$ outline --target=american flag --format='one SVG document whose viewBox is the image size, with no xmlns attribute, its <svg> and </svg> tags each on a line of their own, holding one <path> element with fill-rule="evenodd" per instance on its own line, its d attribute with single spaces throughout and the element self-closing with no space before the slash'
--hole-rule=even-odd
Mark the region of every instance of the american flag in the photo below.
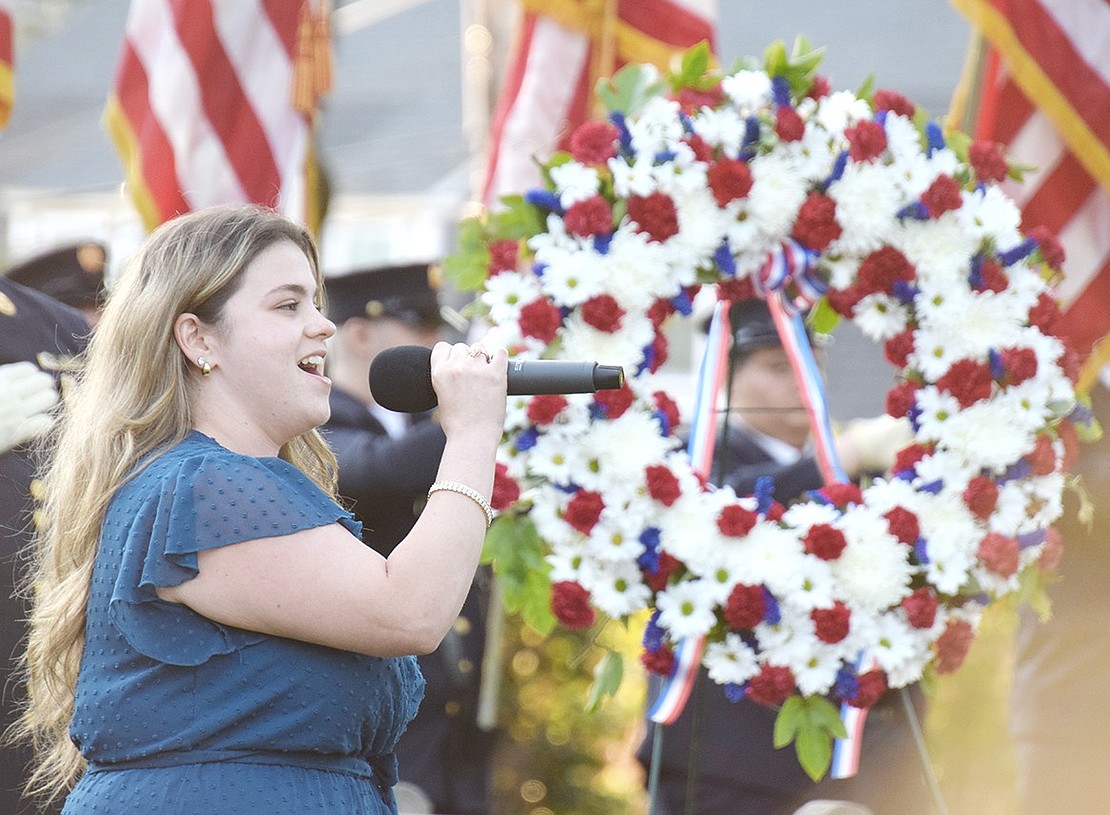
<svg viewBox="0 0 1110 815">
<path fill-rule="evenodd" d="M 307 172 L 311 165 L 311 129 L 316 100 L 326 90 L 331 71 L 326 50 L 328 1 L 324 0 L 133 0 L 126 23 L 124 42 L 104 121 L 122 157 L 129 192 L 148 229 L 178 214 L 214 204 L 259 203 L 275 207 L 296 220 L 307 221 Z"/>
<path fill-rule="evenodd" d="M 14 81 L 14 32 L 12 8 L 12 0 L 0 0 L 0 128 L 4 127 L 9 121 L 14 101 L 15 90 Z"/>
<path fill-rule="evenodd" d="M 536 159 L 543 160 L 564 147 L 575 127 L 590 118 L 595 83 L 630 62 L 652 63 L 664 69 L 672 57 L 702 41 L 715 44 L 716 0 L 620 0 L 614 3 L 598 3 L 591 0 L 521 0 L 524 13 L 493 120 L 490 152 L 481 200 L 490 207 L 503 195 L 522 192 L 541 183 Z"/>
<path fill-rule="evenodd" d="M 1010 161 L 1034 167 L 1021 185 L 1011 184 L 1008 191 L 1021 208 L 1024 227 L 1045 226 L 1059 237 L 1066 253 L 1065 278 L 1059 290 L 1066 311 L 1063 331 L 1082 354 L 1089 354 L 1088 375 L 1110 358 L 1110 343 L 1095 345 L 1110 333 L 1110 46 L 1110 3 L 1105 0 L 951 0 L 981 32 L 991 49 L 983 64 L 976 136 L 1006 144 Z"/>
</svg>

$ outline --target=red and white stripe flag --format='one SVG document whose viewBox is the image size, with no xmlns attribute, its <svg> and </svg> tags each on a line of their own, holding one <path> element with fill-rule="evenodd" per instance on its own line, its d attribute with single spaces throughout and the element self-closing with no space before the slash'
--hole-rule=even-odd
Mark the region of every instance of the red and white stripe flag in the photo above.
<svg viewBox="0 0 1110 815">
<path fill-rule="evenodd" d="M 104 119 L 123 159 L 129 191 L 148 229 L 178 214 L 214 204 L 257 203 L 273 206 L 298 221 L 306 221 L 306 170 L 311 157 L 311 130 L 316 97 L 325 90 L 329 69 L 326 52 L 315 46 L 326 31 L 328 7 L 326 0 L 133 0 L 126 24 L 124 44 Z M 305 91 L 304 61 L 309 72 L 326 78 Z"/>
<path fill-rule="evenodd" d="M 0 128 L 5 127 L 9 120 L 14 102 L 15 91 L 14 78 L 14 25 L 12 4 L 13 0 L 0 0 Z"/>
<path fill-rule="evenodd" d="M 992 50 L 983 70 L 976 136 L 1004 143 L 1011 162 L 1035 167 L 1022 184 L 1010 184 L 1008 191 L 1021 208 L 1025 228 L 1043 225 L 1057 235 L 1066 251 L 1065 278 L 1060 290 L 1065 310 L 1064 332 L 1082 354 L 1090 354 L 1088 374 L 1110 358 L 1110 343 L 1095 345 L 1110 333 L 1110 46 L 1110 3 L 1105 0 L 953 0 L 954 4 L 979 28 Z"/>
<path fill-rule="evenodd" d="M 715 43 L 716 0 L 618 0 L 614 3 L 598 3 L 591 0 L 521 0 L 524 13 L 493 120 L 482 202 L 492 207 L 503 194 L 522 193 L 542 182 L 536 160 L 544 160 L 557 150 L 565 148 L 572 130 L 590 117 L 595 83 L 630 62 L 653 63 L 662 69 L 673 56 L 703 41 Z"/>
</svg>

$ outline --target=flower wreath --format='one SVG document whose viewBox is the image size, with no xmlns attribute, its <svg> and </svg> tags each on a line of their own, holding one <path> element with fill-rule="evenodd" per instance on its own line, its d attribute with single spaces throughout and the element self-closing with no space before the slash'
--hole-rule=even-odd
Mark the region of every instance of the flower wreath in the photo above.
<svg viewBox="0 0 1110 815">
<path fill-rule="evenodd" d="M 817 71 L 819 53 L 777 45 L 727 76 L 712 70 L 706 47 L 693 48 L 665 80 L 650 66 L 628 66 L 598 89 L 609 119 L 585 123 L 572 134 L 569 148 L 542 165 L 545 187 L 503 199 L 504 209 L 462 222 L 459 249 L 445 266 L 458 286 L 482 291 L 474 305 L 514 356 L 598 360 L 631 372 L 623 388 L 587 396 L 512 397 L 493 492 L 499 514 L 485 549 L 500 576 L 507 604 L 539 628 L 589 626 L 597 614 L 623 619 L 649 608 L 642 661 L 651 672 L 669 673 L 678 641 L 703 637 L 703 665 L 730 696 L 778 706 L 793 697 L 810 706 L 840 702 L 867 708 L 883 693 L 961 664 L 983 608 L 1004 595 L 1033 589 L 1060 552 L 1054 529 L 1083 411 L 1074 391 L 1078 361 L 1053 332 L 1061 314 L 1051 286 L 1063 260 L 1060 244 L 1045 232 L 1022 233 L 1018 209 L 996 184 L 1012 173 L 998 147 L 945 131 L 901 95 L 889 91 L 833 92 Z M 886 401 L 888 414 L 910 419 L 915 440 L 898 453 L 891 474 L 863 486 L 834 482 L 786 509 L 766 495 L 741 496 L 705 485 L 676 437 L 679 409 L 654 376 L 668 356 L 663 324 L 674 315 L 689 315 L 696 290 L 713 283 L 726 301 L 757 295 L 816 301 L 808 319 L 822 333 L 845 317 L 878 343 L 900 374 Z M 825 771 L 838 719 L 803 715 L 787 729 L 822 736 L 796 739 L 802 765 L 816 777 Z M 769 270 L 785 244 L 803 255 L 798 271 L 774 281 Z"/>
</svg>

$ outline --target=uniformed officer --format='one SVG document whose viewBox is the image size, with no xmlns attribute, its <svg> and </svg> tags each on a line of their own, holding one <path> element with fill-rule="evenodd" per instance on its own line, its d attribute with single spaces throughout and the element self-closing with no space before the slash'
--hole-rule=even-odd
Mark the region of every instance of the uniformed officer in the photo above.
<svg viewBox="0 0 1110 815">
<path fill-rule="evenodd" d="M 381 351 L 400 345 L 433 345 L 447 331 L 439 296 L 438 266 L 420 263 L 361 270 L 327 279 L 328 315 L 338 327 L 328 351 L 327 372 L 332 381 L 331 418 L 322 431 L 339 459 L 339 491 L 364 526 L 363 541 L 387 556 L 412 527 L 423 508 L 428 489 L 434 480 L 445 438 L 433 414 L 399 414 L 376 405 L 369 387 L 368 374 L 371 361 Z M 455 627 L 435 653 L 418 659 L 427 684 L 419 714 L 409 725 L 397 748 L 401 782 L 397 797 L 412 796 L 401 809 L 467 815 L 489 814 L 490 763 L 494 734 L 478 726 L 476 716 L 488 599 L 488 572 L 481 568 Z"/>
<path fill-rule="evenodd" d="M 14 679 L 16 656 L 25 632 L 23 622 L 27 612 L 21 600 L 13 596 L 17 583 L 19 558 L 30 541 L 33 528 L 34 464 L 31 441 L 50 425 L 49 410 L 64 387 L 67 374 L 74 370 L 90 329 L 81 313 L 39 292 L 0 276 L 0 465 L 0 669 L 4 675 L 0 679 L 0 727 L 6 728 L 17 718 L 17 689 Z M 25 781 L 25 768 L 31 757 L 29 751 L 5 745 L 0 751 L 0 813 L 30 813 L 34 810 L 28 801 L 20 802 L 19 790 Z"/>
<path fill-rule="evenodd" d="M 34 257 L 9 269 L 6 275 L 10 280 L 43 293 L 54 299 L 80 311 L 90 325 L 95 326 L 106 294 L 105 285 L 105 275 L 108 255 L 106 245 L 96 240 L 85 240 L 71 243 Z"/>
</svg>

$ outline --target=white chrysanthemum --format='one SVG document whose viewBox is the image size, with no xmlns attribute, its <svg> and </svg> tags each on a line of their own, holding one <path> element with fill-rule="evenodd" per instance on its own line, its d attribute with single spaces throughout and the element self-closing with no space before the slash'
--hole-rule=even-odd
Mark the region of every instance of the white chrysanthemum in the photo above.
<svg viewBox="0 0 1110 815">
<path fill-rule="evenodd" d="M 916 269 L 915 284 L 929 291 L 945 291 L 958 286 L 966 289 L 970 266 L 970 258 L 979 247 L 979 242 L 970 238 L 960 226 L 953 213 L 946 213 L 940 217 L 923 221 L 908 219 L 897 232 L 897 246 Z"/>
<path fill-rule="evenodd" d="M 589 252 L 549 252 L 542 255 L 537 254 L 536 261 L 545 264 L 541 284 L 543 290 L 558 306 L 575 307 L 606 291 L 595 253 Z"/>
<path fill-rule="evenodd" d="M 691 580 L 671 585 L 656 596 L 656 607 L 659 612 L 658 624 L 669 632 L 672 639 L 703 636 L 717 622 L 712 604 L 699 580 Z"/>
<path fill-rule="evenodd" d="M 811 695 L 824 693 L 834 686 L 843 658 L 842 648 L 837 644 L 824 643 L 813 634 L 802 637 L 798 637 L 776 654 L 777 658 L 786 658 L 785 666 L 791 669 L 799 691 L 804 695 Z"/>
<path fill-rule="evenodd" d="M 924 289 L 916 301 L 922 330 L 947 338 L 947 348 L 958 358 L 982 359 L 987 349 L 1000 349 L 1014 346 L 1022 337 L 1025 314 L 1014 309 L 1014 299 L 988 291 L 980 293 L 973 292 L 964 285 L 948 285 L 941 290 Z"/>
<path fill-rule="evenodd" d="M 888 112 L 885 118 L 884 127 L 887 138 L 887 148 L 892 164 L 903 175 L 913 172 L 918 163 L 926 158 L 922 148 L 922 135 L 912 120 L 904 116 Z"/>
<path fill-rule="evenodd" d="M 760 672 L 760 667 L 756 653 L 739 635 L 729 632 L 721 642 L 710 642 L 706 648 L 703 662 L 712 680 L 720 684 L 742 684 Z"/>
<path fill-rule="evenodd" d="M 626 122 L 631 138 L 633 150 L 637 154 L 652 160 L 656 154 L 669 150 L 673 144 L 679 141 L 684 134 L 682 122 L 677 114 L 679 109 L 678 102 L 662 97 L 654 97 L 641 107 L 634 118 Z"/>
<path fill-rule="evenodd" d="M 479 299 L 483 305 L 489 309 L 488 316 L 489 321 L 494 324 L 514 323 L 519 319 L 520 310 L 523 306 L 539 297 L 541 292 L 538 280 L 533 275 L 525 275 L 502 273 L 487 279 L 484 290 Z"/>
<path fill-rule="evenodd" d="M 910 367 L 920 372 L 927 382 L 934 382 L 940 379 L 949 369 L 954 362 L 961 358 L 957 342 L 949 335 L 920 326 L 914 332 L 913 341 L 914 349 L 908 361 Z M 919 308 L 918 312 L 919 318 L 921 313 Z M 917 297 L 918 302 L 923 298 Z"/>
<path fill-rule="evenodd" d="M 842 147 L 839 141 L 831 140 L 823 130 L 807 124 L 800 142 L 782 144 L 777 148 L 785 153 L 797 167 L 799 172 L 808 182 L 822 184 L 829 178 Z"/>
<path fill-rule="evenodd" d="M 740 70 L 722 79 L 721 85 L 722 89 L 735 106 L 740 109 L 741 115 L 747 115 L 766 106 L 772 99 L 772 85 L 770 77 L 764 71 Z"/>
<path fill-rule="evenodd" d="M 572 161 L 551 168 L 550 175 L 562 206 L 568 208 L 577 202 L 585 200 L 597 195 L 600 185 L 599 177 L 596 169 Z"/>
<path fill-rule="evenodd" d="M 807 192 L 805 180 L 789 160 L 776 154 L 756 156 L 750 163 L 753 182 L 748 201 L 747 215 L 756 222 L 763 234 L 778 238 L 786 236 L 792 227 L 796 212 L 806 198 Z"/>
<path fill-rule="evenodd" d="M 593 604 L 604 613 L 614 618 L 620 618 L 637 612 L 647 607 L 651 599 L 651 590 L 644 582 L 635 561 L 606 561 L 601 565 L 582 577 L 587 581 L 582 584 L 590 594 Z"/>
<path fill-rule="evenodd" d="M 929 506 L 933 502 L 942 502 L 954 499 L 963 492 L 972 477 L 979 473 L 978 468 L 971 468 L 956 454 L 939 447 L 933 453 L 922 458 L 915 467 L 918 477 L 916 485 L 922 489 L 922 500 L 925 506 Z M 941 484 L 941 491 L 936 491 L 936 484 Z"/>
<path fill-rule="evenodd" d="M 916 405 L 919 411 L 917 435 L 919 439 L 930 441 L 937 441 L 942 438 L 945 428 L 955 414 L 961 410 L 958 400 L 952 395 L 933 386 L 927 386 L 916 390 Z"/>
<path fill-rule="evenodd" d="M 980 401 L 964 409 L 945 422 L 939 435 L 939 441 L 947 450 L 957 455 L 972 469 L 979 468 L 1000 472 L 1016 461 L 1032 447 L 1032 433 L 1006 409 L 1005 403 Z"/>
<path fill-rule="evenodd" d="M 626 225 L 619 228 L 614 235 L 607 253 L 597 258 L 605 286 L 621 307 L 630 313 L 645 313 L 657 299 L 673 297 L 679 290 L 680 286 L 676 281 L 669 262 L 667 249 L 661 244 L 649 240 L 647 236 Z"/>
<path fill-rule="evenodd" d="M 962 502 L 949 501 L 935 504 L 932 512 L 919 518 L 926 543 L 925 548 L 926 557 L 925 572 L 927 580 L 941 592 L 947 594 L 955 594 L 965 585 L 970 570 L 975 562 L 977 548 L 983 534 Z"/>
<path fill-rule="evenodd" d="M 693 121 L 693 131 L 709 145 L 720 148 L 729 158 L 736 158 L 746 130 L 746 123 L 736 110 L 731 108 L 712 109 L 704 108 L 698 112 Z"/>
<path fill-rule="evenodd" d="M 867 102 L 846 91 L 837 91 L 824 96 L 819 102 L 817 111 L 814 118 L 820 126 L 836 139 L 842 137 L 845 130 L 863 120 L 871 120 L 871 109 Z"/>
<path fill-rule="evenodd" d="M 734 573 L 745 575 L 745 582 L 753 584 L 764 583 L 776 596 L 785 596 L 801 587 L 802 562 L 806 556 L 803 545 L 794 532 L 766 522 L 760 522 L 728 552 Z"/>
<path fill-rule="evenodd" d="M 838 525 L 845 537 L 847 544 L 839 558 L 831 563 L 833 572 L 845 601 L 850 607 L 876 611 L 894 605 L 910 593 L 909 587 L 912 569 L 907 556 L 906 547 L 890 534 L 887 520 L 866 507 L 852 506 L 844 515 Z"/>
<path fill-rule="evenodd" d="M 674 276 L 679 285 L 688 285 L 694 282 L 697 267 L 709 265 L 727 230 L 728 225 L 708 188 L 702 186 L 696 191 L 687 193 L 676 199 L 680 232 L 667 242 L 667 248 L 673 268 L 677 270 L 689 270 L 685 280 L 678 273 Z"/>
<path fill-rule="evenodd" d="M 617 508 L 607 506 L 602 512 L 597 522 L 592 529 L 587 539 L 586 548 L 591 557 L 607 563 L 612 562 L 626 561 L 634 563 L 646 549 L 639 539 L 643 526 Z"/>
<path fill-rule="evenodd" d="M 567 319 L 564 328 L 562 356 L 574 360 L 597 360 L 600 364 L 623 366 L 626 372 L 638 369 L 644 359 L 644 349 L 654 340 L 654 331 L 650 321 L 641 313 L 626 313 L 618 330 L 614 332 L 601 331 L 584 322 L 580 313 L 575 312 Z"/>
<path fill-rule="evenodd" d="M 898 334 L 905 329 L 908 319 L 908 310 L 902 302 L 885 293 L 873 293 L 862 298 L 856 306 L 854 313 L 854 322 L 866 336 L 875 341 L 884 341 Z"/>
<path fill-rule="evenodd" d="M 608 166 L 613 178 L 614 192 L 622 198 L 628 198 L 635 195 L 642 196 L 647 196 L 655 191 L 655 179 L 652 169 L 651 161 L 635 161 L 631 164 L 623 155 L 608 159 Z"/>
<path fill-rule="evenodd" d="M 849 164 L 840 179 L 830 186 L 829 194 L 837 204 L 836 217 L 843 230 L 841 236 L 830 244 L 827 254 L 833 255 L 848 253 L 863 255 L 875 250 L 890 240 L 897 228 L 896 214 L 904 204 L 891 170 L 883 165 L 867 164 Z"/>
<path fill-rule="evenodd" d="M 566 494 L 549 483 L 542 482 L 535 488 L 527 491 L 527 495 L 534 502 L 529 517 L 534 524 L 540 537 L 551 544 L 557 550 L 571 542 L 580 547 L 583 536 L 563 520 L 560 513 L 566 504 L 567 498 Z"/>
<path fill-rule="evenodd" d="M 793 504 L 786 508 L 782 521 L 789 527 L 797 529 L 804 535 L 810 527 L 820 524 L 834 524 L 840 516 L 839 510 L 833 505 L 811 501 L 805 501 Z"/>
<path fill-rule="evenodd" d="M 836 598 L 837 585 L 830 564 L 826 561 L 816 557 L 805 557 L 799 562 L 798 585 L 797 589 L 782 597 L 782 605 L 807 613 L 815 608 L 830 608 Z"/>
<path fill-rule="evenodd" d="M 720 559 L 720 536 L 715 524 L 716 515 L 718 511 L 708 506 L 714 499 L 715 492 L 704 495 L 685 493 L 658 518 L 661 548 L 700 574 L 708 573 Z"/>
<path fill-rule="evenodd" d="M 583 569 L 583 565 L 588 559 L 584 549 L 584 541 L 580 535 L 552 548 L 551 552 L 545 558 L 551 569 L 549 577 L 552 583 L 566 581 L 577 582 L 581 583 Z"/>
<path fill-rule="evenodd" d="M 554 484 L 565 486 L 573 482 L 575 473 L 583 467 L 586 463 L 579 448 L 570 444 L 566 434 L 556 431 L 539 435 L 534 446 L 526 452 L 528 467 L 531 474 L 547 480 Z"/>
<path fill-rule="evenodd" d="M 662 462 L 673 448 L 675 439 L 661 436 L 661 426 L 652 414 L 637 410 L 629 410 L 618 419 L 593 423 L 575 442 L 586 459 L 576 479 L 585 488 L 618 496 L 626 502 L 643 479 L 643 474 L 648 466 Z"/>
<path fill-rule="evenodd" d="M 905 619 L 903 613 L 885 615 L 878 620 L 878 637 L 869 651 L 886 674 L 889 688 L 900 688 L 920 679 L 925 665 L 932 657 L 929 645 L 938 630 L 936 626 L 927 630 L 912 628 Z"/>
<path fill-rule="evenodd" d="M 1021 215 L 1019 206 L 997 186 L 978 187 L 969 193 L 965 193 L 963 206 L 955 213 L 970 238 L 982 242 L 990 242 L 997 246 L 1013 246 L 1021 241 L 1020 227 Z"/>
</svg>

